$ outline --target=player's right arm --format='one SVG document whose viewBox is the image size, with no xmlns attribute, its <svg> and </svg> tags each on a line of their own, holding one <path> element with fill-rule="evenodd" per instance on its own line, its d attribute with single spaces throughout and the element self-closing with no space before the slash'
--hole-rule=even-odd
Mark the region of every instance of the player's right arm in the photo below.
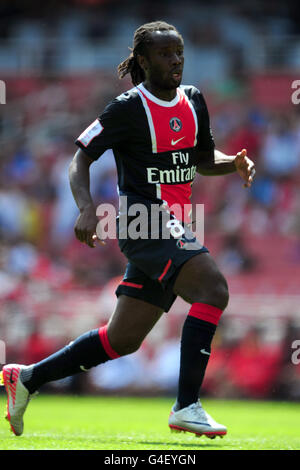
<svg viewBox="0 0 300 470">
<path fill-rule="evenodd" d="M 108 149 L 112 149 L 127 138 L 128 134 L 128 113 L 124 107 L 121 99 L 115 99 L 107 105 L 102 114 L 85 129 L 75 142 L 79 148 L 72 161 L 69 168 L 69 179 L 72 192 L 80 213 L 76 221 L 74 229 L 75 234 L 79 241 L 93 248 L 96 241 L 103 245 L 106 244 L 98 238 L 96 234 L 96 228 L 99 221 L 96 215 L 96 208 L 90 193 L 90 167 L 93 161 L 95 161 Z"/>
<path fill-rule="evenodd" d="M 90 193 L 90 165 L 94 160 L 84 153 L 80 148 L 76 153 L 69 167 L 69 180 L 73 196 L 79 209 L 80 213 L 76 221 L 74 229 L 77 239 L 91 247 L 94 247 L 94 241 L 96 233 L 96 227 L 98 223 L 98 219 L 96 216 L 96 209 Z M 100 239 L 98 243 L 105 244 Z"/>
</svg>

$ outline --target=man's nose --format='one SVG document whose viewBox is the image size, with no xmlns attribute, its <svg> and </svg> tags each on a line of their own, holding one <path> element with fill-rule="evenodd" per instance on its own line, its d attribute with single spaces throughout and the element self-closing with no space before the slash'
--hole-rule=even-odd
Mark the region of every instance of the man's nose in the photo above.
<svg viewBox="0 0 300 470">
<path fill-rule="evenodd" d="M 174 65 L 181 64 L 182 60 L 182 56 L 181 58 L 178 54 L 175 53 L 174 55 L 173 53 L 172 62 Z"/>
</svg>

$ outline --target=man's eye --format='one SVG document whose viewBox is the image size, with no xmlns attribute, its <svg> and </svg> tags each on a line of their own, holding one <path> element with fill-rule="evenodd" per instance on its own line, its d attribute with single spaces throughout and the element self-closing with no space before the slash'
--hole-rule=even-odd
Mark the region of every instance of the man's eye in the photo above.
<svg viewBox="0 0 300 470">
<path fill-rule="evenodd" d="M 162 52 L 161 51 L 160 56 L 164 57 L 168 57 L 172 56 L 172 53 L 170 52 Z M 178 51 L 175 53 L 179 56 L 183 56 L 183 51 Z"/>
</svg>

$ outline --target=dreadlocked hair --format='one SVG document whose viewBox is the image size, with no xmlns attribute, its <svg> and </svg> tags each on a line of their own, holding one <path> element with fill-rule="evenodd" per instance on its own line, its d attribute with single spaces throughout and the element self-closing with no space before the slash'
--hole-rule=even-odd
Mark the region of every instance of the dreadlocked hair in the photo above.
<svg viewBox="0 0 300 470">
<path fill-rule="evenodd" d="M 131 52 L 127 59 L 120 63 L 118 67 L 118 75 L 121 80 L 124 77 L 129 73 L 130 74 L 133 85 L 137 85 L 145 80 L 145 75 L 143 70 L 140 66 L 137 59 L 137 54 L 145 55 L 146 51 L 146 46 L 148 46 L 152 41 L 151 33 L 157 31 L 175 31 L 181 37 L 177 30 L 174 26 L 162 21 L 154 21 L 156 22 L 147 23 L 141 26 L 135 31 L 134 35 L 133 44 L 133 48 L 129 48 Z"/>
</svg>

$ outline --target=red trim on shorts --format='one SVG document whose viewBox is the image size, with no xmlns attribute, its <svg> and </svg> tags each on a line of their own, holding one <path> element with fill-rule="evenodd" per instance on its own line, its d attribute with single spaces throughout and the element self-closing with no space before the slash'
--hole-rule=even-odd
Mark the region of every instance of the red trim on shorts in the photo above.
<svg viewBox="0 0 300 470">
<path fill-rule="evenodd" d="M 168 271 L 172 263 L 172 261 L 173 260 L 169 259 L 162 273 L 158 279 L 160 281 L 164 278 Z"/>
<path fill-rule="evenodd" d="M 114 351 L 110 345 L 107 334 L 107 324 L 106 326 L 99 328 L 98 332 L 99 334 L 100 340 L 105 351 L 110 358 L 113 359 L 119 358 L 121 356 L 115 351 Z"/>
<path fill-rule="evenodd" d="M 130 287 L 139 288 L 139 289 L 143 288 L 143 285 L 129 282 L 125 281 L 123 281 L 119 284 L 122 285 L 128 286 Z"/>
<path fill-rule="evenodd" d="M 213 324 L 217 325 L 223 312 L 222 310 L 214 306 L 208 304 L 200 303 L 195 303 L 193 304 L 192 304 L 191 308 L 188 314 L 199 319 L 206 321 Z"/>
</svg>

